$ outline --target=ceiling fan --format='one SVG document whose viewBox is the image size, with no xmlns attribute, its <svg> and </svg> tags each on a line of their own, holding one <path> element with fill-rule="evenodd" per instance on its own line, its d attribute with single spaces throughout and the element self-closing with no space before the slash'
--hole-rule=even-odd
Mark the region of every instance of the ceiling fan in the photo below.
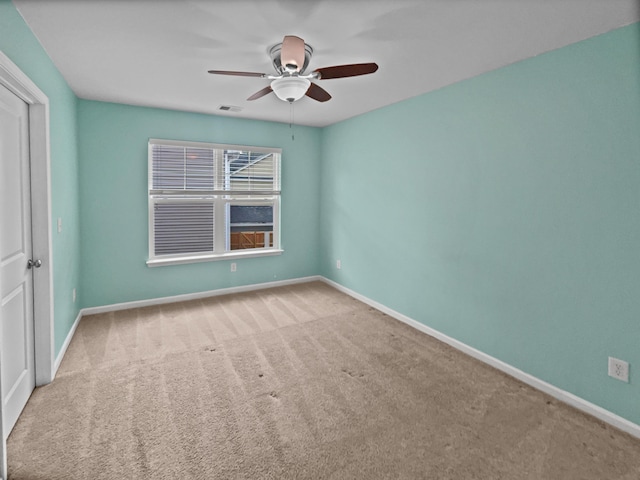
<svg viewBox="0 0 640 480">
<path fill-rule="evenodd" d="M 371 74 L 378 70 L 378 65 L 374 63 L 351 64 L 319 68 L 308 74 L 304 74 L 313 53 L 312 47 L 305 43 L 303 39 L 296 36 L 287 35 L 282 42 L 272 47 L 269 52 L 276 74 L 217 70 L 208 70 L 212 74 L 266 78 L 272 81 L 269 85 L 250 96 L 247 100 L 252 101 L 274 92 L 279 99 L 291 103 L 300 99 L 305 95 L 319 102 L 326 102 L 332 98 L 330 94 L 311 80 L 320 80 L 350 77 Z"/>
</svg>

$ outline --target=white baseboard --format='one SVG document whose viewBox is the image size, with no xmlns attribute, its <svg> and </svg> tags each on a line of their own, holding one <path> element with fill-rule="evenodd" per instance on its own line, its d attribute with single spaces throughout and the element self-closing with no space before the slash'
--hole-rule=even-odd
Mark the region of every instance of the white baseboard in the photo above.
<svg viewBox="0 0 640 480">
<path fill-rule="evenodd" d="M 88 315 L 141 307 L 186 301 L 217 296 L 253 291 L 264 289 L 317 281 L 322 281 L 324 277 L 318 276 L 300 277 L 299 278 L 277 281 L 226 288 L 208 291 L 157 298 L 95 307 L 86 308 L 81 311 L 81 315 Z"/>
<path fill-rule="evenodd" d="M 53 370 L 52 381 L 55 377 L 59 368 L 63 358 L 68 348 L 78 326 L 83 314 L 82 309 L 78 314 L 55 360 Z"/>
<path fill-rule="evenodd" d="M 322 276 L 322 281 L 366 304 L 402 322 L 455 348 L 460 351 L 497 369 L 581 411 L 591 415 L 635 437 L 640 438 L 640 425 L 634 423 L 584 399 L 561 389 L 504 362 L 444 334 L 409 317 L 391 309 L 352 290 Z"/>
</svg>

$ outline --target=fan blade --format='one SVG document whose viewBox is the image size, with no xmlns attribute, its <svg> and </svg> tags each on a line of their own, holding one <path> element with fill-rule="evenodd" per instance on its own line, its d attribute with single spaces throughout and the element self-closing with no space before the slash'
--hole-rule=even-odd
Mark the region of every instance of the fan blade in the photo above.
<svg viewBox="0 0 640 480">
<path fill-rule="evenodd" d="M 268 85 L 268 86 L 262 89 L 251 96 L 246 100 L 250 101 L 255 100 L 264 96 L 272 92 L 273 91 L 270 85 Z"/>
<path fill-rule="evenodd" d="M 311 83 L 305 95 L 316 100 L 320 102 L 326 102 L 332 98 L 330 94 L 325 90 L 321 87 L 314 83 Z"/>
<path fill-rule="evenodd" d="M 266 77 L 267 75 L 262 73 L 252 72 L 227 71 L 219 70 L 210 70 L 207 72 L 211 74 L 226 75 L 236 76 L 257 77 Z"/>
<path fill-rule="evenodd" d="M 294 71 L 299 72 L 304 64 L 305 58 L 305 44 L 304 40 L 296 36 L 285 36 L 281 48 L 281 63 L 282 67 L 290 71 Z"/>
<path fill-rule="evenodd" d="M 317 69 L 314 73 L 319 73 L 319 79 L 328 79 L 350 77 L 364 75 L 373 73 L 378 70 L 378 65 L 375 63 L 364 63 L 360 64 L 352 64 L 328 67 Z"/>
</svg>

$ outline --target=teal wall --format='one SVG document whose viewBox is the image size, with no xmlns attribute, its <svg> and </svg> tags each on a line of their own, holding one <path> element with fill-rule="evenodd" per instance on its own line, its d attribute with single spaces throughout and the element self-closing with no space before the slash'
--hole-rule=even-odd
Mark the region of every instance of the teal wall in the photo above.
<svg viewBox="0 0 640 480">
<path fill-rule="evenodd" d="M 548 382 L 640 424 L 640 383 L 634 369 L 640 365 L 640 78 L 640 25 L 635 24 L 329 127 L 324 130 L 321 187 L 321 273 L 347 287 Z M 618 357 L 631 363 L 630 385 L 607 377 L 607 356 Z M 342 260 L 342 270 L 335 269 L 336 259 Z"/>
<path fill-rule="evenodd" d="M 76 115 L 76 98 L 44 50 L 9 0 L 0 0 L 0 50 L 8 57 L 48 96 L 50 103 L 50 120 L 51 178 L 54 293 L 55 352 L 58 353 L 79 312 L 79 302 L 73 303 L 72 290 L 80 285 L 80 246 L 79 213 L 78 166 Z M 63 228 L 62 233 L 57 233 L 57 218 L 62 218 Z"/>
<path fill-rule="evenodd" d="M 81 165 L 80 171 L 82 235 L 82 306 L 88 307 L 238 286 L 315 275 L 319 268 L 319 209 L 320 129 L 296 126 L 294 142 L 288 125 L 83 100 L 79 100 L 78 112 Z M 148 169 L 147 146 L 149 138 L 154 138 L 261 146 L 282 148 L 282 181 L 281 240 L 284 253 L 278 256 L 236 259 L 237 272 L 230 273 L 230 260 L 149 268 L 145 263 L 148 257 Z"/>
</svg>

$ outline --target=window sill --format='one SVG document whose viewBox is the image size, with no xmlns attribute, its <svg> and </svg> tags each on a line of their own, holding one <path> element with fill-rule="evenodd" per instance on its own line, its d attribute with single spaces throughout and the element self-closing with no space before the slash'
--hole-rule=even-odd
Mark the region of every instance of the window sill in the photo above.
<svg viewBox="0 0 640 480">
<path fill-rule="evenodd" d="M 222 254 L 210 255 L 212 254 L 197 256 L 148 259 L 146 263 L 148 267 L 154 267 L 185 264 L 227 260 L 281 255 L 284 251 L 281 249 L 260 249 L 262 250 L 240 251 L 235 251 Z"/>
</svg>

